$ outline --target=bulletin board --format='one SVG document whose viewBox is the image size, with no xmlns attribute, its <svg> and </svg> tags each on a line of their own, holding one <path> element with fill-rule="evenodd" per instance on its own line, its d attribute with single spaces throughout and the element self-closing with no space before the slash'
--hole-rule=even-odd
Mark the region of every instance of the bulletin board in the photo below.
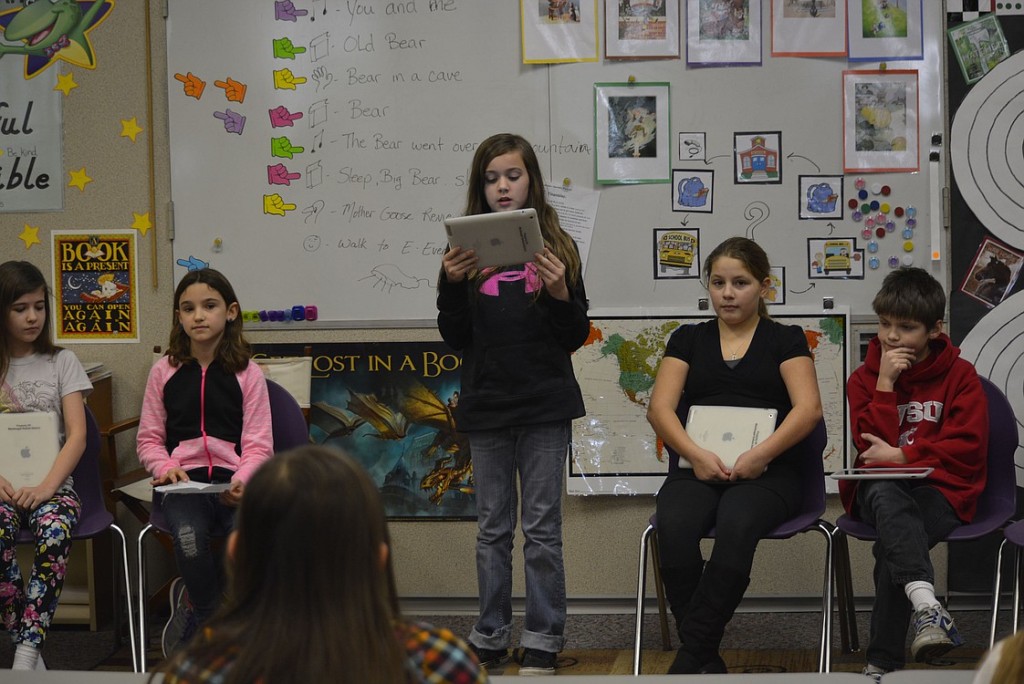
<svg viewBox="0 0 1024 684">
<path fill-rule="evenodd" d="M 175 277 L 204 264 L 219 268 L 234 282 L 244 310 L 290 310 L 297 305 L 318 307 L 318 325 L 341 327 L 431 326 L 435 317 L 436 282 L 445 241 L 442 220 L 463 211 L 470 160 L 476 145 L 490 134 L 508 129 L 533 142 L 548 182 L 600 196 L 584 278 L 593 307 L 696 307 L 702 295 L 700 261 L 715 244 L 732 235 L 748 235 L 764 245 L 777 271 L 781 304 L 820 307 L 825 296 L 863 315 L 892 261 L 926 266 L 938 275 L 947 270 L 944 247 L 931 244 L 931 134 L 943 132 L 943 11 L 929 0 L 923 4 L 923 60 L 888 61 L 886 69 L 918 72 L 918 171 L 902 173 L 844 173 L 843 71 L 880 68 L 880 62 L 771 56 L 771 2 L 750 4 L 761 11 L 760 65 L 700 68 L 687 63 L 685 21 L 693 0 L 679 0 L 680 51 L 673 59 L 629 60 L 605 58 L 605 1 L 574 3 L 585 22 L 597 11 L 602 57 L 598 62 L 523 64 L 520 3 L 509 0 L 408 0 L 401 2 L 298 0 L 291 2 L 168 0 L 166 17 Z M 608 153 L 606 141 L 595 139 L 595 83 L 628 94 L 631 84 L 659 84 L 657 175 L 640 183 L 598 183 L 598 156 Z M 869 250 L 864 221 L 854 221 L 846 202 L 857 194 L 857 177 L 868 192 L 887 186 L 890 205 L 916 209 L 912 239 L 901 238 L 906 215 Z M 741 153 L 775 144 L 778 168 L 770 183 L 750 182 L 740 176 Z M 836 180 L 844 196 L 833 214 L 806 216 L 804 199 L 819 176 Z M 660 247 L 689 241 L 690 263 L 672 261 Z M 688 200 L 691 179 L 700 179 L 711 201 L 698 208 Z M 526 11 L 541 11 L 540 3 L 527 1 Z"/>
</svg>

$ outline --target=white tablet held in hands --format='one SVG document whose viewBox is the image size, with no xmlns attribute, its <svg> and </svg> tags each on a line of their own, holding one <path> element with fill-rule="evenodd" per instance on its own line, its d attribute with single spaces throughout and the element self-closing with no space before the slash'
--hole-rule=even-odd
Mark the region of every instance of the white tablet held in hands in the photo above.
<svg viewBox="0 0 1024 684">
<path fill-rule="evenodd" d="M 847 468 L 832 472 L 829 476 L 836 480 L 853 479 L 918 479 L 926 477 L 933 472 L 934 468 L 930 467 L 876 467 L 874 468 Z"/>
<path fill-rule="evenodd" d="M 740 455 L 757 445 L 774 432 L 778 413 L 775 409 L 726 406 L 695 405 L 690 407 L 685 427 L 687 433 L 697 445 L 715 453 L 726 467 L 732 468 Z M 692 468 L 692 464 L 680 455 L 679 460 L 679 468 Z"/>
<path fill-rule="evenodd" d="M 534 253 L 543 252 L 544 244 L 536 212 L 533 208 L 502 212 L 496 212 L 445 219 L 446 238 L 450 245 L 474 250 L 479 260 L 478 267 L 483 268 L 514 265 L 534 261 Z"/>
</svg>

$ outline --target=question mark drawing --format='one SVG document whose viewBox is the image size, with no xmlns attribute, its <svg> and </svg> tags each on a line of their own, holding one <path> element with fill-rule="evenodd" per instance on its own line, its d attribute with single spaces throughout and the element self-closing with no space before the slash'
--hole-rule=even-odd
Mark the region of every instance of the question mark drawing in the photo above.
<svg viewBox="0 0 1024 684">
<path fill-rule="evenodd" d="M 744 218 L 750 222 L 747 228 L 747 235 L 752 241 L 754 238 L 754 230 L 770 216 L 770 207 L 764 202 L 759 200 L 750 203 L 744 210 Z"/>
</svg>

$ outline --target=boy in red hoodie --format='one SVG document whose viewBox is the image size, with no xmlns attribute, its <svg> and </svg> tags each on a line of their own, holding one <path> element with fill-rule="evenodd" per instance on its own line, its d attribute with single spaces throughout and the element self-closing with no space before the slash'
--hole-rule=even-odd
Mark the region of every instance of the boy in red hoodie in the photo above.
<svg viewBox="0 0 1024 684">
<path fill-rule="evenodd" d="M 842 503 L 849 514 L 875 526 L 879 537 L 873 546 L 875 591 L 865 673 L 880 681 L 881 674 L 904 667 L 906 631 L 912 615 L 915 633 L 910 652 L 917 663 L 933 659 L 962 643 L 952 619 L 935 596 L 933 570 L 928 550 L 975 514 L 977 499 L 985 485 L 988 426 L 987 399 L 972 363 L 958 357 L 961 352 L 942 331 L 946 300 L 943 286 L 921 268 L 900 268 L 887 275 L 872 304 L 879 321 L 877 337 L 871 340 L 865 362 L 850 377 L 847 388 L 857 468 L 932 467 L 931 475 L 921 479 L 842 480 L 839 485 Z"/>
</svg>

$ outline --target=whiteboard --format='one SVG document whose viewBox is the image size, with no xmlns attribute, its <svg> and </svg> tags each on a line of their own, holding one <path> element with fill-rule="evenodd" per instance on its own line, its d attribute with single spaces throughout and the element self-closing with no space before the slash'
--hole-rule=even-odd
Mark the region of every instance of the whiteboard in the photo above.
<svg viewBox="0 0 1024 684">
<path fill-rule="evenodd" d="M 858 313 L 870 313 L 870 300 L 888 269 L 887 258 L 906 256 L 898 232 L 877 241 L 883 266 L 875 271 L 862 264 L 858 278 L 811 278 L 808 239 L 851 238 L 864 251 L 863 224 L 850 219 L 848 210 L 831 222 L 798 219 L 800 175 L 842 175 L 842 71 L 850 66 L 844 59 L 771 58 L 769 3 L 764 4 L 762 67 L 690 68 L 680 59 L 539 65 L 521 64 L 519 3 L 512 0 L 409 0 L 404 2 L 304 0 L 294 21 L 274 19 L 275 3 L 254 4 L 240 0 L 169 0 L 167 21 L 169 105 L 175 277 L 202 263 L 223 270 L 236 286 L 243 310 L 290 311 L 294 305 L 316 305 L 320 324 L 331 326 L 433 325 L 435 288 L 444 242 L 442 220 L 463 210 L 469 164 L 477 142 L 504 129 L 525 135 L 537 148 L 547 180 L 601 193 L 585 279 L 592 307 L 695 307 L 704 293 L 696 277 L 661 279 L 656 272 L 657 230 L 695 229 L 704 253 L 728 235 L 747 234 L 765 246 L 774 266 L 785 270 L 784 303 L 819 307 L 826 296 Z M 673 183 L 602 185 L 595 184 L 594 83 L 626 83 L 631 79 L 670 84 L 669 167 L 683 171 L 714 171 L 714 210 L 710 213 L 672 211 Z M 925 2 L 924 60 L 888 63 L 889 68 L 919 69 L 921 172 L 868 175 L 868 182 L 891 185 L 894 202 L 918 209 L 912 259 L 940 274 L 945 262 L 930 265 L 928 151 L 931 132 L 942 132 L 942 12 L 939 3 Z M 734 183 L 734 133 L 777 130 L 782 137 L 782 183 L 767 185 Z M 705 159 L 680 161 L 679 133 L 705 133 Z M 274 56 L 274 41 L 286 38 L 304 51 L 288 59 Z M 286 136 L 293 157 L 273 157 L 272 140 Z M 271 111 L 281 107 L 293 118 L 291 126 L 273 127 Z M 186 93 L 188 73 L 205 82 L 199 99 Z M 288 69 L 295 89 L 276 87 L 274 73 Z M 290 184 L 272 184 L 269 177 L 281 163 Z M 227 99 L 243 83 L 244 101 Z"/>
</svg>

